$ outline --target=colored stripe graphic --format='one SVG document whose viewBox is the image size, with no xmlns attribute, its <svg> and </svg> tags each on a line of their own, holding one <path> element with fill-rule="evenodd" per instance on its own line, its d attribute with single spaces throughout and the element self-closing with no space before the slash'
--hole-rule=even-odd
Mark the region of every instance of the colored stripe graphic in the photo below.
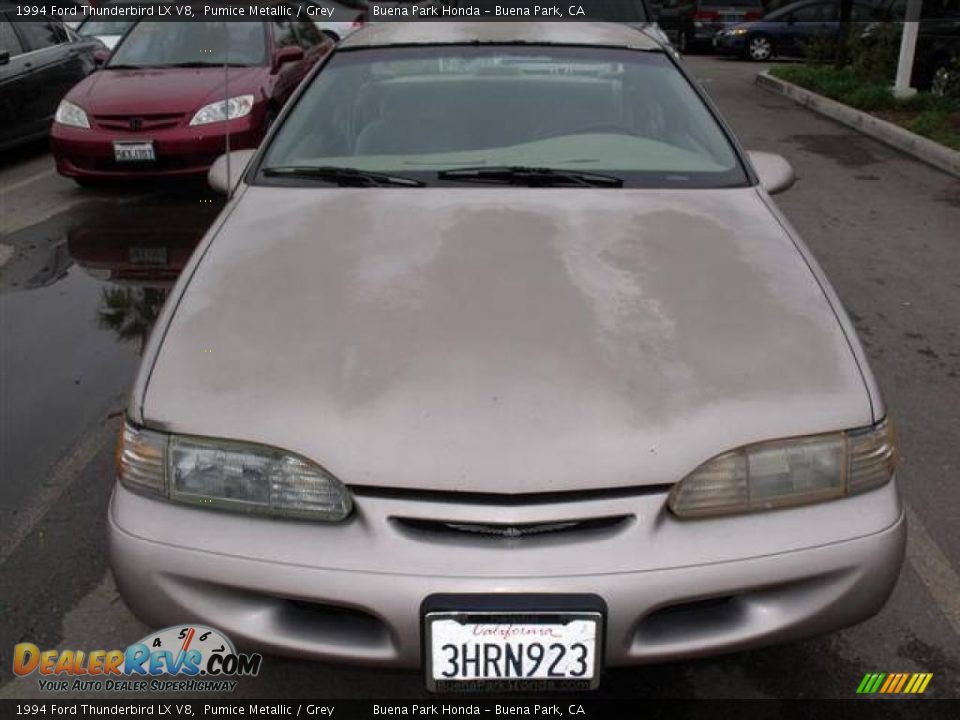
<svg viewBox="0 0 960 720">
<path fill-rule="evenodd" d="M 866 673 L 856 689 L 856 694 L 923 694 L 932 679 L 933 673 Z"/>
<path fill-rule="evenodd" d="M 886 680 L 881 687 L 879 691 L 881 693 L 886 693 L 891 692 L 892 689 L 900 679 L 900 674 L 889 674 Z"/>
<path fill-rule="evenodd" d="M 903 687 L 908 680 L 909 674 L 903 672 L 899 681 L 896 686 L 896 687 L 891 691 L 895 693 L 900 693 Z"/>
</svg>

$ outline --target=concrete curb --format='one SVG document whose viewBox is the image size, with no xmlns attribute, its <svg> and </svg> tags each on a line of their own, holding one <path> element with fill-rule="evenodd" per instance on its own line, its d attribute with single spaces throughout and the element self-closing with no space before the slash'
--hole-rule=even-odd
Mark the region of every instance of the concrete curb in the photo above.
<svg viewBox="0 0 960 720">
<path fill-rule="evenodd" d="M 768 71 L 763 71 L 756 76 L 755 84 L 783 95 L 812 110 L 859 131 L 956 177 L 960 177 L 960 152 L 956 151 L 913 133 L 899 126 L 850 107 L 770 75 Z"/>
</svg>

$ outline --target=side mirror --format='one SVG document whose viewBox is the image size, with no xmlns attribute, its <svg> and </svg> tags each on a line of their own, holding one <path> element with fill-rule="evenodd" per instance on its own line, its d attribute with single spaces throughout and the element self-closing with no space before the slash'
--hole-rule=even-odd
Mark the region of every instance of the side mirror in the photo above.
<svg viewBox="0 0 960 720">
<path fill-rule="evenodd" d="M 762 187 L 771 195 L 782 192 L 792 187 L 796 180 L 796 175 L 791 165 L 781 155 L 763 152 L 749 151 L 748 155 Z"/>
<path fill-rule="evenodd" d="M 97 67 L 102 67 L 110 59 L 111 51 L 104 49 L 98 49 L 93 52 L 93 58 L 94 62 Z"/>
<path fill-rule="evenodd" d="M 230 196 L 237 186 L 250 160 L 256 152 L 256 149 L 242 149 L 219 156 L 208 171 L 208 183 L 214 191 Z"/>
<path fill-rule="evenodd" d="M 302 48 L 298 46 L 287 46 L 279 49 L 274 55 L 272 72 L 276 73 L 282 65 L 293 62 L 298 62 L 304 58 L 304 52 Z"/>
<path fill-rule="evenodd" d="M 10 51 L 0 51 L 0 66 L 9 64 L 10 60 Z"/>
</svg>

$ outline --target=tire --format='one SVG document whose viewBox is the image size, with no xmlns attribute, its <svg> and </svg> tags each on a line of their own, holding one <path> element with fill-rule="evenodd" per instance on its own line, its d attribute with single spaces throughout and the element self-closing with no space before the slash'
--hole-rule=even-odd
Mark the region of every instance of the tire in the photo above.
<svg viewBox="0 0 960 720">
<path fill-rule="evenodd" d="M 745 56 L 752 61 L 763 62 L 770 60 L 773 56 L 774 50 L 772 39 L 767 35 L 758 33 L 747 38 Z"/>
</svg>

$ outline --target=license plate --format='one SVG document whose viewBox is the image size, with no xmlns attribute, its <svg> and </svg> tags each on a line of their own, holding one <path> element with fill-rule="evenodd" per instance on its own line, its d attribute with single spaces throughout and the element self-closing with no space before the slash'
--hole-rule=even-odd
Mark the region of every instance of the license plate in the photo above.
<svg viewBox="0 0 960 720">
<path fill-rule="evenodd" d="M 152 161 L 156 160 L 153 143 L 149 141 L 144 142 L 114 142 L 115 161 L 119 162 L 135 162 Z"/>
<path fill-rule="evenodd" d="M 167 262 L 167 248 L 162 246 L 160 247 L 138 247 L 134 246 L 129 248 L 129 260 L 132 264 L 153 265 L 165 265 Z"/>
<path fill-rule="evenodd" d="M 487 690 L 564 690 L 593 689 L 599 686 L 598 650 L 603 617 L 595 612 L 523 613 L 442 612 L 426 614 L 427 688 L 433 692 Z"/>
</svg>

